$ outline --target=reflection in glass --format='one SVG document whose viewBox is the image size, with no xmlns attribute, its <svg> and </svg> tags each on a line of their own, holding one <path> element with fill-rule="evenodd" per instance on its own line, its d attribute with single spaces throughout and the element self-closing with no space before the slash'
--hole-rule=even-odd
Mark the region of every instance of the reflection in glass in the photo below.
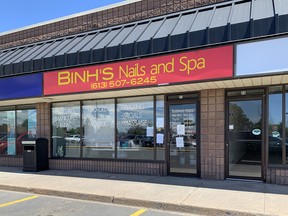
<svg viewBox="0 0 288 216">
<path fill-rule="evenodd" d="M 37 114 L 36 109 L 26 107 L 25 109 L 2 111 L 0 111 L 0 154 L 15 155 L 23 155 L 22 148 L 22 140 L 29 138 L 36 138 L 37 118 L 36 119 Z M 17 120 L 16 118 L 17 115 Z"/>
<path fill-rule="evenodd" d="M 288 92 L 287 94 L 288 90 L 288 86 L 286 86 L 286 90 L 285 99 L 286 103 L 285 106 L 286 104 L 285 108 L 286 106 L 285 112 L 285 116 L 286 120 L 285 118 L 286 123 L 285 132 L 286 137 L 285 142 L 285 146 L 282 146 L 285 148 L 286 156 L 286 161 L 285 159 L 286 163 L 284 164 L 288 164 Z"/>
<path fill-rule="evenodd" d="M 270 90 L 269 99 L 269 114 L 268 137 L 269 160 L 269 164 L 282 164 L 282 128 L 283 130 L 282 124 L 283 126 L 282 119 L 282 97 L 281 88 L 279 93 L 273 91 L 273 95 Z"/>
<path fill-rule="evenodd" d="M 17 136 L 16 140 L 17 152 L 22 152 L 22 147 L 20 146 L 19 148 L 18 145 L 22 142 L 22 140 L 29 138 L 36 138 L 37 122 L 37 120 L 36 109 L 30 109 L 26 110 L 17 110 L 17 126 L 16 130 L 17 132 Z M 17 145 L 18 142 L 19 144 Z"/>
<path fill-rule="evenodd" d="M 7 111 L 0 111 L 0 154 L 7 154 L 7 138 L 8 134 L 7 117 Z"/>
<path fill-rule="evenodd" d="M 170 172 L 177 173 L 186 173 L 197 174 L 197 158 L 196 125 L 197 125 L 196 118 L 197 115 L 196 110 L 196 104 L 179 104 L 175 105 L 169 105 L 169 115 L 170 137 Z"/>
<path fill-rule="evenodd" d="M 165 160 L 165 154 L 164 143 L 165 139 L 164 134 L 165 134 L 164 125 L 164 96 L 157 96 L 156 99 L 156 139 L 156 159 L 159 160 Z"/>
<path fill-rule="evenodd" d="M 52 132 L 53 154 L 54 157 L 80 157 L 80 146 L 81 142 L 80 131 L 81 133 L 80 126 L 80 102 L 70 102 L 68 103 L 56 103 L 52 105 Z"/>
<path fill-rule="evenodd" d="M 82 114 L 83 128 L 83 157 L 96 158 L 114 158 L 115 132 L 115 111 L 114 99 L 110 100 L 103 100 L 87 101 L 83 102 Z"/>
<path fill-rule="evenodd" d="M 153 127 L 154 123 L 154 116 L 153 99 L 152 95 L 147 97 L 125 98 L 117 100 L 117 158 L 134 159 L 145 159 L 154 160 L 154 131 Z"/>
<path fill-rule="evenodd" d="M 253 178 L 261 178 L 261 159 L 262 137 L 262 100 L 247 100 L 245 101 L 237 101 L 229 103 L 229 176 L 235 176 Z"/>
<path fill-rule="evenodd" d="M 14 155 L 18 154 L 22 154 L 21 149 L 22 148 L 21 143 L 18 142 L 16 146 L 15 132 L 16 128 L 15 127 L 15 112 L 16 111 L 12 110 L 10 111 L 1 111 L 0 114 L 0 134 L 0 153 L 3 154 Z"/>
</svg>

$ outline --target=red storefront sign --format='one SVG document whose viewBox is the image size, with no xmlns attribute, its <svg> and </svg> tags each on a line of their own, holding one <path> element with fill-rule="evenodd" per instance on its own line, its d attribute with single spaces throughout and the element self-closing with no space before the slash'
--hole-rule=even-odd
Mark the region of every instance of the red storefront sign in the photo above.
<svg viewBox="0 0 288 216">
<path fill-rule="evenodd" d="M 182 52 L 180 53 L 134 60 L 125 61 L 114 63 L 66 69 L 44 73 L 44 95 L 49 95 L 66 93 L 87 92 L 91 91 L 108 90 L 135 87 L 166 85 L 177 83 L 189 83 L 202 80 L 207 80 L 223 78 L 228 78 L 233 76 L 233 46 L 226 46 L 218 48 L 214 48 L 197 51 Z"/>
</svg>

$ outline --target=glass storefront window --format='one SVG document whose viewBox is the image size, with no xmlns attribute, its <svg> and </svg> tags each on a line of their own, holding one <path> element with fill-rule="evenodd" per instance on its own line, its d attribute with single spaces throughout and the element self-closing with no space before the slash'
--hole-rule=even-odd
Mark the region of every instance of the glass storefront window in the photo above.
<svg viewBox="0 0 288 216">
<path fill-rule="evenodd" d="M 16 143 L 15 134 L 15 129 L 16 131 L 15 124 L 15 120 L 16 116 L 15 114 L 15 110 L 11 110 L 7 111 L 1 111 L 0 114 L 1 121 L 0 124 L 1 129 L 0 134 L 1 132 L 0 145 L 0 153 L 6 155 L 12 155 L 21 154 L 21 152 L 19 151 L 21 147 L 21 143 Z M 18 148 L 18 153 L 17 151 Z"/>
<path fill-rule="evenodd" d="M 53 152 L 53 156 L 58 157 L 80 157 L 81 152 L 80 151 L 81 142 L 80 113 L 80 102 L 56 103 L 52 105 L 52 134 Z"/>
<path fill-rule="evenodd" d="M 52 151 L 54 157 L 71 157 L 119 159 L 152 160 L 165 160 L 164 113 L 164 95 L 159 96 L 149 96 L 117 99 L 117 105 L 115 99 L 93 100 L 83 101 L 81 108 L 80 102 L 56 103 L 52 105 Z M 158 121 L 154 122 L 154 115 Z M 157 126 L 155 131 L 154 124 Z"/>
<path fill-rule="evenodd" d="M 153 96 L 148 96 L 146 97 L 125 98 L 117 100 L 117 158 L 126 159 L 136 159 L 140 160 L 143 159 L 154 160 L 154 131 L 153 127 L 154 123 L 154 117 Z"/>
<path fill-rule="evenodd" d="M 7 115 L 7 111 L 0 111 L 0 154 L 7 154 L 7 142 L 8 132 Z"/>
<path fill-rule="evenodd" d="M 36 138 L 37 118 L 37 112 L 35 108 L 31 107 L 30 108 L 16 109 L 15 107 L 8 110 L 0 111 L 0 154 L 15 155 L 22 155 L 22 141 L 28 138 Z"/>
<path fill-rule="evenodd" d="M 286 86 L 285 101 L 285 124 L 286 122 L 285 131 L 285 136 L 286 134 L 285 138 L 286 136 L 285 141 L 285 145 L 283 147 L 285 150 L 286 154 L 286 158 L 285 160 L 287 165 L 288 163 L 288 86 Z"/>
<path fill-rule="evenodd" d="M 269 160 L 269 164 L 282 164 L 282 142 L 283 138 L 282 130 L 283 132 L 282 111 L 282 86 L 277 86 L 275 87 L 270 87 L 269 90 L 269 108 L 268 129 L 268 138 Z"/>
<path fill-rule="evenodd" d="M 164 120 L 164 96 L 161 95 L 156 97 L 156 159 L 159 160 L 165 160 L 165 154 L 164 143 L 165 139 Z"/>
<path fill-rule="evenodd" d="M 114 150 L 115 152 L 115 106 L 114 99 L 110 100 L 101 100 L 87 101 L 83 102 L 82 114 L 83 128 L 83 157 L 92 158 L 115 158 Z"/>
</svg>

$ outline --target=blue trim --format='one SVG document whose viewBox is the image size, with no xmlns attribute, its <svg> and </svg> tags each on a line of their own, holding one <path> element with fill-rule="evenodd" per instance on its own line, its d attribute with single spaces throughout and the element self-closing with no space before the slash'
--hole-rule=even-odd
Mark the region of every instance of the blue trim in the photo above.
<svg viewBox="0 0 288 216">
<path fill-rule="evenodd" d="M 0 100 L 7 99 L 11 99 L 26 98 L 31 97 L 42 96 L 43 88 L 42 82 L 43 78 L 42 73 L 38 73 L 36 74 L 26 75 L 13 77 L 5 78 L 0 79 Z"/>
</svg>

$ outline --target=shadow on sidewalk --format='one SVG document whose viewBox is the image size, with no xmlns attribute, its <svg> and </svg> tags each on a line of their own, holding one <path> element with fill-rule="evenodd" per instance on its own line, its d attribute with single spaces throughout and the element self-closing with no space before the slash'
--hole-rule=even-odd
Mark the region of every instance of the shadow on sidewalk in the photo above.
<svg viewBox="0 0 288 216">
<path fill-rule="evenodd" d="M 126 181 L 146 183 L 172 185 L 176 186 L 193 187 L 211 189 L 231 190 L 236 191 L 252 192 L 277 194 L 288 195 L 288 186 L 270 184 L 266 184 L 259 181 L 232 180 L 226 180 L 222 181 L 216 180 L 204 180 L 199 178 L 193 177 L 186 177 L 164 176 L 153 176 L 139 175 L 125 174 L 109 173 L 93 172 L 74 170 L 47 170 L 39 172 L 23 172 L 21 167 L 6 167 L 0 166 L 0 172 L 8 172 L 15 173 L 40 175 L 57 176 L 69 177 L 78 178 L 84 178 L 121 181 Z"/>
</svg>

